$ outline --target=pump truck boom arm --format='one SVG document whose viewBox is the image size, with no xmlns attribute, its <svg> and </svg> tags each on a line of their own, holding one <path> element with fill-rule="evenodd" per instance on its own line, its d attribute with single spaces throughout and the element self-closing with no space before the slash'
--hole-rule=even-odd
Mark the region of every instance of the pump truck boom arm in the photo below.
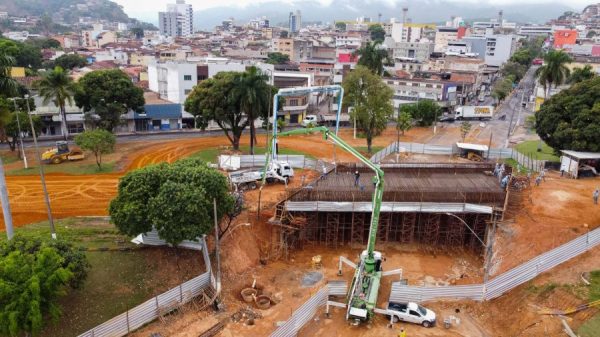
<svg viewBox="0 0 600 337">
<path fill-rule="evenodd" d="M 367 248 L 361 255 L 348 295 L 347 313 L 346 318 L 351 318 L 357 321 L 362 321 L 370 319 L 374 313 L 374 309 L 377 303 L 378 291 L 382 274 L 381 269 L 381 254 L 375 252 L 375 246 L 378 224 L 383 196 L 384 180 L 384 172 L 380 168 L 365 157 L 335 134 L 325 127 L 320 127 L 297 129 L 279 133 L 279 136 L 304 135 L 311 134 L 314 132 L 318 132 L 322 133 L 325 140 L 330 140 L 354 156 L 369 168 L 373 170 L 375 174 L 373 178 L 375 189 L 372 200 L 372 213 Z M 271 151 L 276 151 L 271 147 L 266 157 L 265 172 L 269 164 L 270 156 Z M 272 144 L 276 144 L 275 140 Z"/>
</svg>

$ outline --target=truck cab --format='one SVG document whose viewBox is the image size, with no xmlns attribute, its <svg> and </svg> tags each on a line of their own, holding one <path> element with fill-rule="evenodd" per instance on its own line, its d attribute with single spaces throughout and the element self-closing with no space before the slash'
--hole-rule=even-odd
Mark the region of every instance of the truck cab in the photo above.
<svg viewBox="0 0 600 337">
<path fill-rule="evenodd" d="M 316 127 L 318 123 L 316 115 L 306 115 L 304 119 L 302 120 L 301 124 L 303 127 L 307 127 L 311 125 L 314 127 L 315 125 Z"/>
<path fill-rule="evenodd" d="M 412 302 L 390 302 L 388 305 L 387 311 L 393 322 L 402 321 L 421 325 L 428 328 L 434 326 L 436 322 L 436 314 L 431 310 Z"/>
</svg>

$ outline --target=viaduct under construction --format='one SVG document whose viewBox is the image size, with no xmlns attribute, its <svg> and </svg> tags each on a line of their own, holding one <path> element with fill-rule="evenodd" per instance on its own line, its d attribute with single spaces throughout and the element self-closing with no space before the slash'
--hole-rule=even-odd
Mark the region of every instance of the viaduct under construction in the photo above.
<svg viewBox="0 0 600 337">
<path fill-rule="evenodd" d="M 492 175 L 494 163 L 407 163 L 403 164 L 381 164 L 385 174 L 384 196 L 378 230 L 377 243 L 414 243 L 445 248 L 469 249 L 476 253 L 484 252 L 484 248 L 480 240 L 487 241 L 494 222 L 502 218 L 516 202 L 510 202 L 506 192 L 501 188 L 498 179 Z M 339 164 L 321 179 L 301 188 L 289 191 L 287 198 L 278 205 L 273 224 L 275 244 L 281 249 L 298 248 L 305 244 L 317 244 L 335 248 L 343 245 L 354 244 L 364 245 L 367 241 L 372 207 L 371 203 L 374 187 L 371 181 L 373 174 L 367 167 L 354 164 Z M 355 171 L 360 172 L 359 185 L 355 184 Z M 511 198 L 520 196 L 516 192 Z"/>
</svg>

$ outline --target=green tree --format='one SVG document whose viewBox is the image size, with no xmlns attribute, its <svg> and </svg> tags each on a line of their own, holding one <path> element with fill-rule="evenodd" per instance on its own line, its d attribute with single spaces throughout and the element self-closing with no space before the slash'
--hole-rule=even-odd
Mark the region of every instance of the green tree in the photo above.
<svg viewBox="0 0 600 337">
<path fill-rule="evenodd" d="M 384 41 L 385 37 L 385 31 L 381 25 L 380 24 L 377 24 L 369 26 L 368 31 L 370 35 L 371 40 L 375 42 L 381 43 Z"/>
<path fill-rule="evenodd" d="M 346 26 L 347 26 L 345 22 L 336 22 L 335 25 L 336 29 L 342 31 L 346 31 Z"/>
<path fill-rule="evenodd" d="M 256 137 L 254 121 L 259 117 L 264 119 L 268 117 L 268 108 L 270 103 L 272 88 L 267 82 L 269 78 L 266 74 L 263 74 L 259 68 L 251 66 L 243 73 L 236 77 L 234 95 L 239 96 L 240 108 L 246 115 L 250 122 L 249 126 L 250 130 L 250 154 L 254 154 L 254 146 L 256 141 Z"/>
<path fill-rule="evenodd" d="M 576 84 L 567 89 L 561 91 L 544 102 L 536 114 L 535 127 L 538 134 L 542 140 L 557 151 L 565 149 L 579 151 L 600 152 L 600 77 L 596 77 Z"/>
<path fill-rule="evenodd" d="M 144 29 L 140 27 L 134 27 L 130 29 L 130 33 L 137 39 L 142 39 L 144 36 Z"/>
<path fill-rule="evenodd" d="M 437 118 L 441 113 L 441 109 L 439 105 L 435 102 L 431 100 L 419 100 L 418 102 L 410 104 L 405 104 L 400 106 L 400 112 L 409 114 L 416 122 L 420 126 L 431 126 L 435 122 Z"/>
<path fill-rule="evenodd" d="M 519 82 L 523 77 L 527 71 L 527 66 L 516 62 L 510 61 L 506 63 L 505 63 L 501 69 L 501 74 L 504 76 L 513 76 L 515 80 L 515 82 Z"/>
<path fill-rule="evenodd" d="M 390 58 L 389 58 L 387 50 L 383 48 L 379 42 L 369 42 L 365 45 L 354 52 L 354 55 L 359 57 L 358 64 L 366 67 L 372 71 L 376 75 L 382 76 L 384 72 L 384 65 L 390 63 Z"/>
<path fill-rule="evenodd" d="M 244 129 L 250 124 L 240 107 L 240 95 L 237 94 L 236 84 L 237 78 L 241 74 L 234 72 L 221 72 L 216 74 L 213 78 L 200 82 L 188 96 L 185 102 L 185 110 L 195 116 L 196 124 L 203 129 L 207 127 L 210 121 L 215 121 L 225 134 L 233 146 L 234 150 L 239 150 L 240 139 Z"/>
<path fill-rule="evenodd" d="M 86 276 L 89 266 L 83 252 L 75 250 L 71 245 L 63 241 L 49 242 L 43 242 L 38 239 L 26 239 L 17 235 L 12 240 L 3 242 L 0 246 L 0 307 L 0 334 L 5 336 L 38 335 L 48 318 L 55 322 L 60 315 L 60 310 L 57 302 L 59 298 L 65 295 L 69 287 L 77 287 L 81 285 Z"/>
<path fill-rule="evenodd" d="M 20 111 L 15 113 L 14 110 L 10 115 L 5 126 L 5 132 L 6 136 L 10 138 L 8 142 L 10 150 L 15 152 L 19 136 L 19 130 L 18 126 L 21 125 L 21 131 L 24 133 L 30 133 L 30 126 L 27 113 Z M 36 135 L 40 134 L 43 127 L 43 123 L 40 117 L 41 116 L 33 115 L 32 119 L 34 126 L 34 130 L 36 131 Z M 19 156 L 21 156 L 21 152 L 18 152 Z M 19 120 L 17 121 L 17 116 Z"/>
<path fill-rule="evenodd" d="M 47 67 L 52 68 L 58 66 L 66 70 L 71 70 L 75 68 L 80 68 L 85 66 L 88 64 L 87 59 L 80 55 L 76 54 L 64 54 L 59 57 L 53 61 L 48 63 Z"/>
<path fill-rule="evenodd" d="M 31 39 L 31 38 L 27 40 L 26 39 L 25 44 L 27 44 L 33 46 L 39 49 L 58 49 L 61 47 L 60 42 L 54 39 L 50 38 L 39 38 Z"/>
<path fill-rule="evenodd" d="M 591 79 L 597 76 L 593 69 L 590 65 L 586 65 L 582 68 L 578 67 L 573 69 L 572 73 L 570 75 L 568 82 L 571 84 L 579 83 L 580 82 Z"/>
<path fill-rule="evenodd" d="M 66 104 L 73 105 L 73 97 L 76 91 L 75 84 L 64 69 L 60 67 L 55 67 L 54 69 L 45 73 L 41 80 L 34 84 L 39 91 L 39 93 L 43 100 L 43 104 L 47 104 L 51 102 L 58 107 L 61 117 L 61 128 L 64 139 L 67 140 L 69 135 L 68 130 L 66 116 Z"/>
<path fill-rule="evenodd" d="M 99 171 L 101 170 L 102 156 L 104 154 L 108 154 L 114 152 L 116 140 L 115 135 L 110 132 L 103 129 L 98 129 L 94 130 L 89 130 L 77 135 L 74 142 L 84 150 L 90 151 L 94 154 Z"/>
<path fill-rule="evenodd" d="M 529 65 L 532 61 L 533 60 L 532 56 L 530 52 L 527 48 L 522 48 L 518 50 L 511 56 L 510 61 L 518 63 L 522 65 Z"/>
<path fill-rule="evenodd" d="M 368 152 L 372 153 L 372 142 L 373 138 L 378 136 L 385 130 L 387 123 L 393 114 L 393 106 L 391 102 L 393 96 L 393 92 L 382 80 L 380 76 L 374 74 L 367 68 L 363 66 L 357 66 L 344 80 L 342 85 L 347 95 L 344 103 L 348 106 L 352 106 L 351 119 L 356 120 L 357 128 L 364 133 L 367 143 Z"/>
<path fill-rule="evenodd" d="M 413 121 L 412 117 L 410 113 L 406 111 L 400 111 L 396 121 L 397 123 L 397 127 L 396 125 L 397 130 L 401 131 L 403 136 L 404 135 L 406 131 L 410 130 L 412 127 Z"/>
<path fill-rule="evenodd" d="M 279 52 L 275 52 L 273 53 L 268 53 L 266 63 L 273 64 L 284 64 L 289 62 L 290 60 L 288 55 Z"/>
<path fill-rule="evenodd" d="M 197 159 L 188 159 L 169 164 L 164 163 L 157 165 L 150 166 L 127 173 L 119 182 L 117 197 L 110 202 L 109 211 L 112 220 L 121 232 L 131 236 L 149 232 L 155 227 L 160 237 L 175 246 L 184 240 L 193 240 L 202 235 L 208 233 L 214 228 L 213 207 L 213 199 L 217 200 L 217 216 L 219 221 L 225 216 L 230 216 L 234 210 L 234 199 L 229 193 L 229 185 L 224 175 Z"/>
<path fill-rule="evenodd" d="M 536 75 L 540 83 L 544 87 L 546 99 L 548 98 L 550 89 L 553 85 L 557 87 L 567 81 L 570 75 L 570 71 L 566 64 L 571 63 L 572 59 L 564 51 L 558 50 L 559 51 L 553 50 L 547 53 L 544 57 L 545 64 L 536 70 Z"/>
<path fill-rule="evenodd" d="M 503 100 L 509 95 L 513 88 L 513 78 L 514 77 L 510 76 L 496 82 L 492 90 L 492 97 L 493 97 L 499 102 Z"/>
<path fill-rule="evenodd" d="M 467 121 L 463 121 L 461 124 L 460 131 L 462 140 L 465 141 L 466 137 L 471 130 L 472 126 L 470 122 Z"/>
<path fill-rule="evenodd" d="M 15 61 L 13 57 L 4 53 L 0 49 L 0 92 L 7 96 L 12 96 L 16 94 L 18 90 L 18 84 L 10 75 L 12 66 L 14 65 Z"/>
<path fill-rule="evenodd" d="M 131 110 L 138 112 L 143 112 L 145 102 L 142 89 L 135 86 L 129 77 L 122 71 L 118 69 L 111 69 L 109 70 L 99 70 L 88 73 L 81 78 L 78 83 L 78 89 L 74 97 L 76 103 L 78 107 L 83 108 L 84 112 L 89 113 L 94 112 L 99 118 L 98 126 L 103 129 L 112 132 L 117 125 L 121 122 L 121 116 Z"/>
<path fill-rule="evenodd" d="M 586 38 L 590 38 L 590 39 L 594 37 L 598 34 L 596 31 L 591 30 L 586 34 Z"/>
</svg>

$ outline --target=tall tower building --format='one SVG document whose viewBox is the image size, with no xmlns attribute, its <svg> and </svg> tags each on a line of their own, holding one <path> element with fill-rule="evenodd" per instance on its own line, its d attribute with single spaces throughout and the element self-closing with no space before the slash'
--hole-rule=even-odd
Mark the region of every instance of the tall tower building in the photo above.
<svg viewBox="0 0 600 337">
<path fill-rule="evenodd" d="M 289 30 L 291 34 L 295 34 L 296 33 L 301 29 L 302 25 L 301 13 L 298 9 L 295 14 L 292 12 L 289 13 Z"/>
<path fill-rule="evenodd" d="M 193 9 L 191 4 L 186 4 L 184 0 L 177 0 L 175 4 L 167 4 L 167 12 L 159 12 L 159 28 L 161 34 L 174 37 L 185 37 L 193 35 Z"/>
</svg>

